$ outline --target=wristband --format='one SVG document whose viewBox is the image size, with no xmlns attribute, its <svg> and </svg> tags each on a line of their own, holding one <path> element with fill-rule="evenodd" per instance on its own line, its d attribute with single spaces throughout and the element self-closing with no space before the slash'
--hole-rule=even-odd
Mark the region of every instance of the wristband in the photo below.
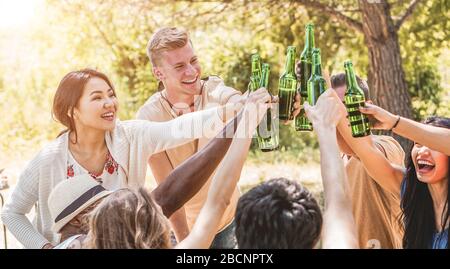
<svg viewBox="0 0 450 269">
<path fill-rule="evenodd" d="M 391 131 L 395 128 L 396 128 L 399 122 L 401 117 L 399 115 L 395 123 L 391 128 L 389 131 Z"/>
</svg>

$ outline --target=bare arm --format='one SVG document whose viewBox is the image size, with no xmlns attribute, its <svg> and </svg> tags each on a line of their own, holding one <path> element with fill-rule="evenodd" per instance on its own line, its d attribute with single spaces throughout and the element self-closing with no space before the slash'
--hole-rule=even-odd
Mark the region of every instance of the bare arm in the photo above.
<svg viewBox="0 0 450 269">
<path fill-rule="evenodd" d="M 178 242 L 179 242 L 189 235 L 189 231 L 184 208 L 182 203 L 176 212 L 173 211 L 177 209 L 170 210 L 170 215 L 166 214 L 168 206 L 166 205 L 168 201 L 164 201 L 158 196 L 164 195 L 162 192 L 167 188 L 167 183 L 164 183 L 166 178 L 170 175 L 173 169 L 167 156 L 165 152 L 161 152 L 150 157 L 149 162 L 148 162 L 157 183 L 158 187 L 154 190 L 153 189 L 152 195 L 156 202 L 160 205 L 162 209 L 164 214 L 169 218 L 171 225 L 176 237 Z M 174 193 L 167 193 L 165 197 L 168 200 L 176 194 Z M 158 197 L 155 197 L 155 193 L 156 193 Z"/>
<path fill-rule="evenodd" d="M 322 242 L 323 248 L 358 248 L 356 225 L 355 224 L 352 212 L 351 201 L 348 192 L 347 179 L 343 164 L 339 152 L 336 136 L 336 124 L 340 118 L 339 105 L 334 98 L 330 96 L 332 90 L 328 90 L 319 99 L 315 107 L 310 107 L 306 102 L 305 109 L 308 117 L 312 122 L 318 137 L 321 156 L 321 170 L 325 201 L 324 220 L 322 232 Z"/>
<path fill-rule="evenodd" d="M 259 109 L 255 110 L 255 106 L 251 107 L 246 105 L 241 120 L 230 148 L 218 169 L 212 181 L 207 199 L 191 232 L 188 237 L 177 245 L 177 248 L 208 248 L 212 242 L 217 231 L 222 216 L 230 201 L 232 194 L 237 183 L 251 143 L 252 134 L 267 108 L 266 102 L 270 101 L 270 96 L 264 88 L 255 92 L 248 98 L 253 98 L 258 101 Z"/>
<path fill-rule="evenodd" d="M 396 127 L 392 129 L 395 133 L 411 140 L 415 142 L 450 156 L 450 129 L 442 128 L 420 123 L 409 119 L 397 116 L 379 107 L 372 104 L 366 104 L 366 108 L 360 108 L 360 111 L 372 117 L 376 120 L 373 128 L 388 130 L 392 128 L 399 119 Z"/>
<path fill-rule="evenodd" d="M 403 172 L 401 168 L 392 163 L 387 159 L 383 150 L 373 142 L 371 135 L 363 137 L 357 138 L 352 137 L 349 120 L 345 117 L 341 117 L 337 127 L 340 134 L 355 154 L 362 162 L 368 174 L 384 189 L 396 195 L 400 193 L 400 187 L 403 176 Z M 345 106 L 339 101 L 340 111 L 345 111 Z M 337 96 L 338 95 L 334 94 L 336 99 L 339 100 Z"/>
<path fill-rule="evenodd" d="M 319 145 L 321 154 L 321 169 L 325 200 L 324 220 L 322 236 L 323 249 L 334 248 L 358 248 L 357 238 L 356 237 L 357 229 L 353 217 L 350 197 L 348 194 L 347 177 L 339 153 L 336 137 L 336 128 L 321 128 L 314 128 L 318 134 Z"/>
<path fill-rule="evenodd" d="M 153 197 L 161 207 L 164 213 L 168 218 L 175 211 L 182 206 L 194 196 L 203 186 L 215 170 L 224 157 L 229 148 L 239 120 L 239 116 L 228 123 L 219 135 L 208 143 L 204 148 L 186 160 L 168 175 L 164 181 L 152 192 Z M 152 170 L 159 170 L 159 166 L 152 165 Z"/>
<path fill-rule="evenodd" d="M 131 139 L 137 141 L 133 143 L 141 144 L 142 158 L 148 159 L 152 155 L 169 149 L 174 148 L 199 138 L 214 138 L 225 126 L 224 122 L 234 118 L 243 106 L 240 102 L 185 114 L 181 116 L 171 120 L 163 122 L 155 122 L 144 120 L 132 120 L 120 122 L 125 127 L 124 129 Z"/>
</svg>

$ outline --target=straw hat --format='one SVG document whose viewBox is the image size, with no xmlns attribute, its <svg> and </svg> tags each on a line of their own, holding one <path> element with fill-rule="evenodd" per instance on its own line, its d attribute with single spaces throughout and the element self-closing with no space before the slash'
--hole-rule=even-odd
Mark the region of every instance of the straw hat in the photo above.
<svg viewBox="0 0 450 269">
<path fill-rule="evenodd" d="M 51 216 L 54 222 L 52 226 L 52 230 L 57 233 L 76 216 L 90 205 L 113 192 L 107 190 L 97 182 L 88 174 L 85 174 L 64 180 L 55 186 L 55 187 L 51 192 L 48 200 L 48 204 Z"/>
</svg>

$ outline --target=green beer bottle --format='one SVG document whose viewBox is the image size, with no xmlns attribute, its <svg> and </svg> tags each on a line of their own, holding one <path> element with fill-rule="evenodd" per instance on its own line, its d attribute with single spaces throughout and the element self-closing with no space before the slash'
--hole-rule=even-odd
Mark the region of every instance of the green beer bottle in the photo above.
<svg viewBox="0 0 450 269">
<path fill-rule="evenodd" d="M 251 75 L 249 87 L 252 87 L 248 89 L 251 91 L 254 91 L 258 89 L 260 83 L 261 77 L 261 71 L 262 73 L 261 64 L 261 59 L 258 53 L 256 53 L 251 56 Z"/>
<path fill-rule="evenodd" d="M 285 68 L 285 72 L 280 76 L 279 83 L 279 89 L 278 93 L 279 97 L 279 120 L 289 120 L 290 118 L 293 107 L 293 104 L 297 88 L 297 78 L 295 74 L 295 64 L 296 46 L 289 46 L 287 49 L 287 56 Z"/>
<path fill-rule="evenodd" d="M 308 103 L 311 105 L 315 105 L 317 101 L 317 100 L 322 93 L 326 91 L 326 82 L 324 78 L 322 77 L 321 66 L 321 62 L 320 49 L 316 48 L 313 49 L 312 72 L 310 79 L 309 77 L 307 89 L 308 99 Z"/>
<path fill-rule="evenodd" d="M 263 152 L 266 152 L 275 150 L 279 148 L 278 130 L 276 125 L 278 121 L 272 119 L 273 112 L 272 109 L 268 109 L 265 117 L 260 124 L 257 129 L 257 139 L 259 147 Z M 259 88 L 265 87 L 269 92 L 269 84 L 270 68 L 269 64 L 263 63 L 262 68 L 261 76 Z"/>
<path fill-rule="evenodd" d="M 247 89 L 251 92 L 252 92 L 258 89 L 260 84 L 262 68 L 261 67 L 261 59 L 258 53 L 256 53 L 251 55 L 251 72 L 250 81 Z"/>
<path fill-rule="evenodd" d="M 310 23 L 305 26 L 306 31 L 305 38 L 305 46 L 303 51 L 300 56 L 301 71 L 300 82 L 300 86 L 298 92 L 301 97 L 301 105 L 306 100 L 308 100 L 307 87 L 307 82 L 311 75 L 312 63 L 312 51 L 315 45 L 314 38 L 314 25 Z M 304 110 L 301 108 L 300 112 L 295 119 L 295 127 L 296 131 L 312 131 L 312 125 L 306 116 Z"/>
<path fill-rule="evenodd" d="M 362 137 L 366 136 L 370 134 L 370 130 L 368 117 L 360 112 L 359 109 L 360 106 L 364 106 L 365 102 L 365 95 L 362 89 L 358 86 L 355 74 L 353 69 L 353 65 L 351 61 L 345 61 L 344 65 L 346 77 L 346 86 L 347 88 L 345 94 L 344 102 L 347 109 L 349 119 L 353 138 L 354 137 Z"/>
</svg>

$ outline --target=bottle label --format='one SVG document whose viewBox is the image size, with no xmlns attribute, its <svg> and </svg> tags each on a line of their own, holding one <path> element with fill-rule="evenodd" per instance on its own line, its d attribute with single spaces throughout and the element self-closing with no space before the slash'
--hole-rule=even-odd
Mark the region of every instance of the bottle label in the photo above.
<svg viewBox="0 0 450 269">
<path fill-rule="evenodd" d="M 277 107 L 273 107 L 275 108 L 268 109 L 266 114 L 257 128 L 256 133 L 256 137 L 258 144 L 259 148 L 264 152 L 270 151 L 278 149 L 279 145 L 279 130 L 278 111 Z"/>
<path fill-rule="evenodd" d="M 367 116 L 359 111 L 359 107 L 364 105 L 364 97 L 359 95 L 354 96 L 345 96 L 345 104 L 347 109 L 349 121 L 350 121 L 350 125 L 353 137 L 361 137 L 369 135 L 370 133 L 369 121 Z"/>
<path fill-rule="evenodd" d="M 279 83 L 280 86 L 278 96 L 279 94 L 279 116 L 280 120 L 288 120 L 289 118 L 293 108 L 293 104 L 295 97 L 297 85 L 297 81 L 294 79 L 281 79 Z"/>
</svg>

